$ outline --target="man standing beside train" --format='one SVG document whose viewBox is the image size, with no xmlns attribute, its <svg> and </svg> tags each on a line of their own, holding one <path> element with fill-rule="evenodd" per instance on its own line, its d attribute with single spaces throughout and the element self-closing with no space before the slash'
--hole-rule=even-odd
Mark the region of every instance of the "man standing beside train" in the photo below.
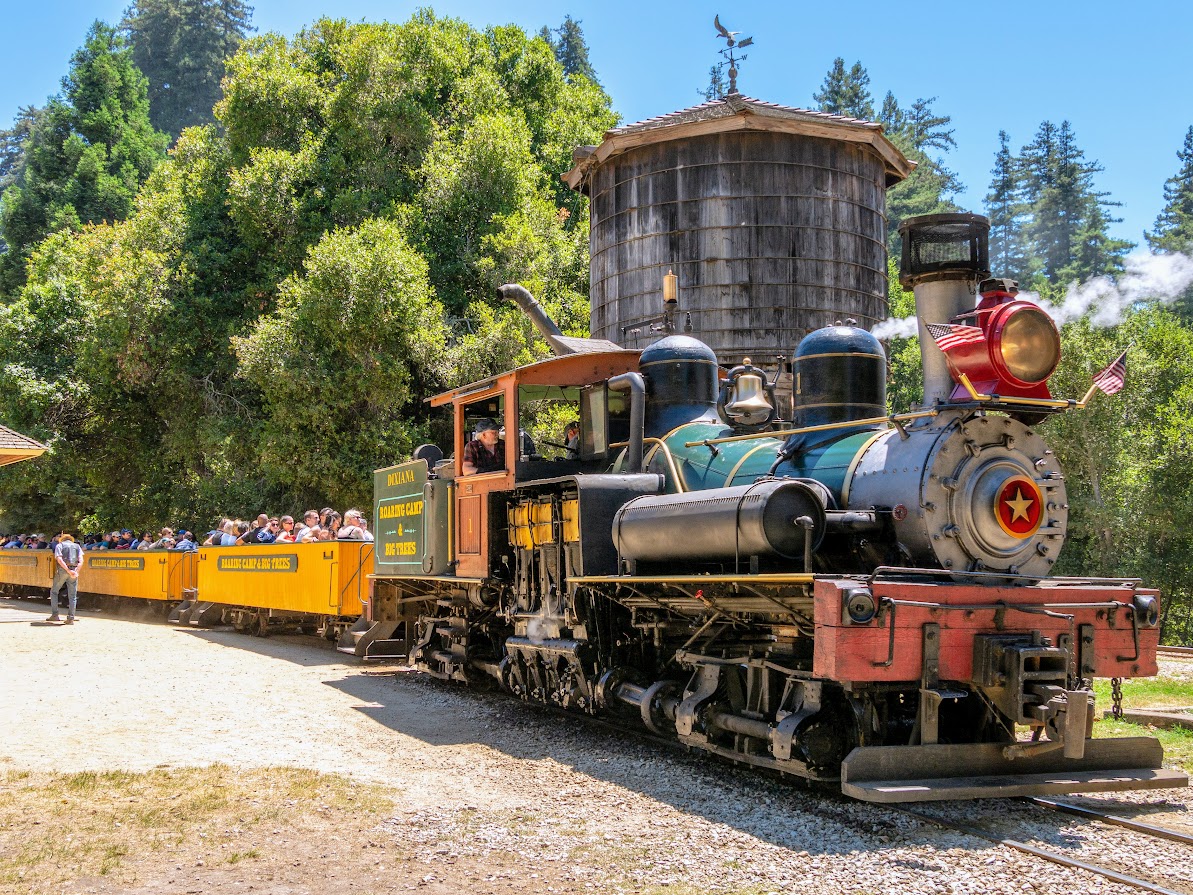
<svg viewBox="0 0 1193 895">
<path fill-rule="evenodd" d="M 66 624 L 73 624 L 75 620 L 79 569 L 83 558 L 83 551 L 70 534 L 65 532 L 59 536 L 59 542 L 54 550 L 55 572 L 53 583 L 50 592 L 50 622 L 59 622 L 58 597 L 64 584 L 67 589 L 67 613 Z"/>
</svg>

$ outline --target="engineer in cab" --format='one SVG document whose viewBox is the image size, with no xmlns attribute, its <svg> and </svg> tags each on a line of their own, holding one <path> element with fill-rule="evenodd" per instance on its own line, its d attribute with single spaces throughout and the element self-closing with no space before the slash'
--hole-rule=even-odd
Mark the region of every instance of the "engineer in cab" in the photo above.
<svg viewBox="0 0 1193 895">
<path fill-rule="evenodd" d="M 462 469 L 463 475 L 470 475 L 505 471 L 505 443 L 499 436 L 500 428 L 492 419 L 485 418 L 478 421 L 475 427 L 473 439 L 464 447 Z"/>
</svg>

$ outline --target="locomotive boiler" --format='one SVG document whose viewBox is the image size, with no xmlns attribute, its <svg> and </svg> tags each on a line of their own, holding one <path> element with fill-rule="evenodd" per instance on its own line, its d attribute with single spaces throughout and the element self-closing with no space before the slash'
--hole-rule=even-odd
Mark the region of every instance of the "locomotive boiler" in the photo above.
<svg viewBox="0 0 1193 895">
<path fill-rule="evenodd" d="M 638 353 L 600 342 L 563 338 L 522 288 L 502 287 L 533 316 L 559 356 L 439 395 L 431 404 L 451 408 L 455 430 L 450 458 L 428 445 L 417 459 L 377 473 L 375 594 L 353 645 L 375 655 L 406 653 L 420 669 L 444 678 L 494 681 L 524 700 L 633 721 L 662 736 L 741 762 L 839 786 L 858 799 L 900 801 L 1186 785 L 1185 775 L 1163 769 L 1160 745 L 1152 738 L 1093 739 L 1093 680 L 1155 674 L 1159 595 L 1131 580 L 1048 577 L 1065 537 L 1068 510 L 1063 472 L 1036 426 L 1050 415 L 1077 407 L 1048 393 L 1047 381 L 1059 361 L 1060 339 L 1047 315 L 1016 297 L 1012 282 L 988 279 L 984 218 L 954 215 L 914 219 L 904 224 L 902 279 L 915 289 L 921 325 L 945 327 L 948 354 L 924 331 L 924 401 L 903 414 L 887 414 L 885 353 L 878 339 L 851 324 L 825 327 L 806 336 L 792 353 L 793 419 L 778 420 L 771 379 L 748 361 L 724 371 L 710 348 L 693 336 L 670 333 Z M 490 419 L 504 424 L 504 470 L 465 477 L 462 459 L 471 429 Z M 579 420 L 580 440 L 551 452 L 516 435 L 561 407 Z"/>
</svg>

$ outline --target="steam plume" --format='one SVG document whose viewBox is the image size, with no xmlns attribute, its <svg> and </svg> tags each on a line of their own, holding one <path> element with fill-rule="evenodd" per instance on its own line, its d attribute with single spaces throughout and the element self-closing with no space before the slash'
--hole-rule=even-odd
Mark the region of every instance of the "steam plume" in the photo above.
<svg viewBox="0 0 1193 895">
<path fill-rule="evenodd" d="M 1139 250 L 1125 258 L 1124 271 L 1116 277 L 1098 276 L 1080 284 L 1074 283 L 1069 286 L 1062 301 L 1054 305 L 1033 292 L 1020 292 L 1016 298 L 1035 303 L 1051 316 L 1058 327 L 1088 315 L 1094 327 L 1109 327 L 1121 322 L 1126 311 L 1143 301 L 1157 301 L 1163 304 L 1171 304 L 1193 285 L 1193 257 L 1183 254 L 1154 254 Z M 878 339 L 908 338 L 917 334 L 916 318 L 889 318 L 875 325 L 871 331 Z"/>
</svg>

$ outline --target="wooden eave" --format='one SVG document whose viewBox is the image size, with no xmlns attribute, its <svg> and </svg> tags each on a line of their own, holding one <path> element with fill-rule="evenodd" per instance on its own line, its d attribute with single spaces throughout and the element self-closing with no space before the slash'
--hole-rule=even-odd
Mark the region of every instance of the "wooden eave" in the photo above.
<svg viewBox="0 0 1193 895">
<path fill-rule="evenodd" d="M 46 453 L 48 446 L 0 424 L 0 466 L 4 466 L 38 457 Z"/>
<path fill-rule="evenodd" d="M 587 179 L 594 170 L 612 157 L 642 146 L 706 135 L 742 131 L 784 133 L 858 143 L 869 146 L 883 162 L 888 187 L 906 178 L 917 167 L 882 132 L 881 126 L 819 119 L 761 111 L 747 105 L 733 114 L 671 124 L 663 124 L 625 132 L 609 131 L 600 145 L 561 177 L 571 189 L 586 193 Z"/>
</svg>

